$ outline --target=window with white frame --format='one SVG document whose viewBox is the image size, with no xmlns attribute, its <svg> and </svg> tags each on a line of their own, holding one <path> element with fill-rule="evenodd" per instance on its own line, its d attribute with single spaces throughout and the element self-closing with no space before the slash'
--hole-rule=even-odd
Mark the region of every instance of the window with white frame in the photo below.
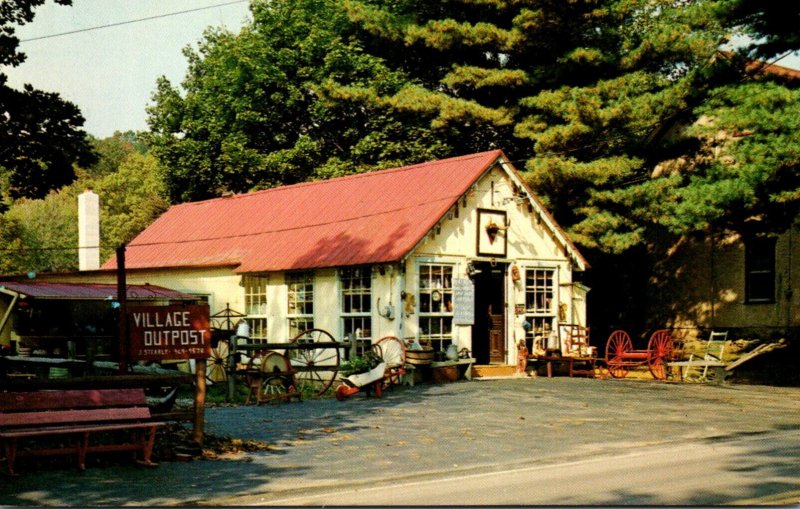
<svg viewBox="0 0 800 509">
<path fill-rule="evenodd" d="M 540 348 L 546 348 L 547 338 L 553 330 L 556 311 L 555 306 L 556 284 L 556 268 L 541 268 L 527 267 L 525 271 L 525 313 L 526 321 L 532 326 L 527 334 L 526 342 L 529 349 L 535 348 L 536 340 L 540 341 Z"/>
<path fill-rule="evenodd" d="M 252 342 L 266 342 L 267 338 L 267 288 L 269 281 L 268 275 L 244 275 L 242 278 L 242 284 L 244 288 L 244 298 L 246 319 L 250 329 L 250 335 Z"/>
<path fill-rule="evenodd" d="M 314 276 L 313 271 L 287 273 L 286 278 L 288 293 L 288 310 L 289 330 L 290 338 L 294 338 L 304 331 L 314 328 L 313 313 L 314 281 Z"/>
<path fill-rule="evenodd" d="M 352 338 L 356 341 L 356 354 L 361 355 L 371 347 L 371 317 L 372 295 L 371 286 L 372 282 L 371 267 L 366 266 L 362 267 L 344 268 L 339 271 L 341 294 L 341 313 L 344 336 Z"/>
<path fill-rule="evenodd" d="M 427 264 L 419 264 L 419 332 L 420 341 L 431 345 L 435 351 L 440 351 L 446 348 L 452 341 L 453 303 L 453 265 L 445 264 Z"/>
</svg>

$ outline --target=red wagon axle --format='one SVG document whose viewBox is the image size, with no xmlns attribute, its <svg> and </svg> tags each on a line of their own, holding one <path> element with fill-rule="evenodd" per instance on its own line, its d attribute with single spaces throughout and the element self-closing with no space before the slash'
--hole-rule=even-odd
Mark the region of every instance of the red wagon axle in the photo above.
<svg viewBox="0 0 800 509">
<path fill-rule="evenodd" d="M 609 372 L 613 378 L 624 378 L 631 368 L 647 364 L 649 371 L 655 379 L 666 380 L 668 373 L 668 367 L 666 363 L 672 360 L 673 352 L 673 341 L 668 330 L 657 330 L 651 336 L 646 350 L 634 350 L 629 334 L 623 330 L 616 330 L 609 337 L 606 347 L 606 361 Z"/>
</svg>

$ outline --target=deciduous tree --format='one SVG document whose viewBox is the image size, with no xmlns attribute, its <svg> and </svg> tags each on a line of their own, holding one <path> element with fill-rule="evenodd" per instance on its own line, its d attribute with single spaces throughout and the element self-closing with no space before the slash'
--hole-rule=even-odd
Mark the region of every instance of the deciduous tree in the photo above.
<svg viewBox="0 0 800 509">
<path fill-rule="evenodd" d="M 0 71 L 0 167 L 5 168 L 6 181 L 4 186 L 11 197 L 41 198 L 51 190 L 70 183 L 75 179 L 73 164 L 90 165 L 95 159 L 83 127 L 84 119 L 75 105 L 62 99 L 58 94 L 35 90 L 31 85 L 25 85 L 22 90 L 12 89 L 7 82 L 7 76 Z M 19 40 L 15 34 L 15 27 L 33 21 L 35 7 L 43 4 L 45 0 L 5 0 L 0 7 L 0 65 L 19 66 L 26 56 L 18 50 Z M 72 0 L 55 0 L 62 5 L 70 5 Z"/>
</svg>

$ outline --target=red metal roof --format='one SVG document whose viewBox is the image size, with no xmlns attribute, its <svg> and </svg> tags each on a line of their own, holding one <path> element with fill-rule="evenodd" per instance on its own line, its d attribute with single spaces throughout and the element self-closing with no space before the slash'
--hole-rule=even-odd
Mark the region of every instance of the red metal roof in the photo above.
<svg viewBox="0 0 800 509">
<path fill-rule="evenodd" d="M 117 286 L 110 284 L 68 283 L 33 282 L 0 282 L 0 290 L 5 290 L 34 298 L 57 299 L 92 300 L 117 299 Z M 197 297 L 163 287 L 152 285 L 126 285 L 128 300 L 159 300 L 163 299 L 176 300 L 196 300 Z"/>
<path fill-rule="evenodd" d="M 503 153 L 498 150 L 410 166 L 276 188 L 235 196 L 173 206 L 126 247 L 126 268 L 186 267 L 236 265 L 239 272 L 270 271 L 340 266 L 397 261 L 409 252 L 460 197 Z M 103 268 L 114 268 L 117 262 L 111 258 Z"/>
<path fill-rule="evenodd" d="M 469 188 L 499 159 L 506 160 L 501 150 L 496 150 L 404 167 L 276 188 L 245 194 L 173 206 L 126 247 L 126 269 L 145 268 L 235 266 L 237 272 L 259 272 L 357 265 L 398 261 L 408 254 Z M 110 270 L 117 266 L 113 257 L 102 268 Z"/>
</svg>

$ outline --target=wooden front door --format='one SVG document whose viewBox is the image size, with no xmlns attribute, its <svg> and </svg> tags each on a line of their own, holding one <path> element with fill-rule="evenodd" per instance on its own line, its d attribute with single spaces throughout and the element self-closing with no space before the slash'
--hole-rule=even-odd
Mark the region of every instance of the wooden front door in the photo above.
<svg viewBox="0 0 800 509">
<path fill-rule="evenodd" d="M 505 362 L 505 322 L 503 314 L 493 314 L 492 304 L 488 307 L 489 327 L 489 362 L 492 364 Z"/>
<path fill-rule="evenodd" d="M 479 272 L 472 277 L 475 288 L 475 316 L 473 328 L 473 345 L 472 352 L 477 364 L 504 364 L 506 360 L 505 301 L 505 278 L 507 265 L 501 263 L 475 262 L 474 266 Z"/>
</svg>

